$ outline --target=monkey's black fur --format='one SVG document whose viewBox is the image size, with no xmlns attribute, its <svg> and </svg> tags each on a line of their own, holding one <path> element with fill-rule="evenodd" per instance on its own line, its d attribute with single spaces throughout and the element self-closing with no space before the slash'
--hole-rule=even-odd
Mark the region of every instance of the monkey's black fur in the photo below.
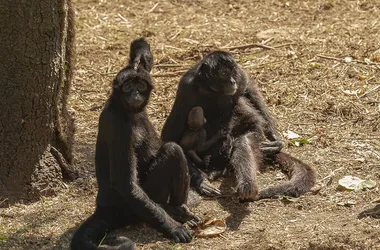
<svg viewBox="0 0 380 250">
<path fill-rule="evenodd" d="M 248 200 L 260 198 L 273 198 L 281 195 L 298 196 L 308 191 L 314 185 L 315 173 L 309 166 L 289 155 L 280 151 L 283 144 L 280 140 L 262 97 L 255 83 L 249 79 L 248 75 L 236 64 L 230 53 L 220 51 L 216 51 L 211 53 L 185 73 L 179 84 L 175 101 L 170 114 L 163 127 L 162 140 L 179 142 L 185 131 L 187 115 L 194 106 L 202 106 L 207 122 L 204 126 L 208 138 L 212 138 L 219 130 L 224 130 L 225 138 L 214 144 L 206 154 L 211 154 L 210 168 L 220 169 L 231 167 L 235 172 L 237 184 L 236 188 L 238 196 L 244 200 Z M 256 172 L 262 168 L 264 159 L 270 163 L 278 163 L 283 171 L 287 173 L 290 178 L 288 182 L 272 187 L 267 188 L 259 192 L 256 182 Z M 198 184 L 204 182 L 203 174 L 195 173 L 192 177 L 192 183 Z"/>
<path fill-rule="evenodd" d="M 132 241 L 124 237 L 120 237 L 112 239 L 106 238 L 103 246 L 97 247 L 104 236 L 113 229 L 137 222 L 146 222 L 178 243 L 191 241 L 191 235 L 181 224 L 195 217 L 187 208 L 186 205 L 189 188 L 189 175 L 185 156 L 180 146 L 174 143 L 168 143 L 162 144 L 149 120 L 145 110 L 153 87 L 149 72 L 152 67 L 152 56 L 147 42 L 142 39 L 132 41 L 130 64 L 119 72 L 115 78 L 111 95 L 99 118 L 99 127 L 96 148 L 96 155 L 95 160 L 98 185 L 97 206 L 94 214 L 82 224 L 73 237 L 70 248 L 77 250 L 98 249 L 135 249 Z M 140 61 L 135 64 L 137 57 Z"/>
<path fill-rule="evenodd" d="M 187 124 L 187 128 L 179 143 L 179 144 L 183 149 L 185 153 L 196 166 L 201 167 L 208 167 L 210 160 L 210 156 L 208 155 L 203 156 L 203 159 L 200 158 L 198 154 L 206 151 L 219 140 L 223 138 L 222 132 L 217 133 L 214 137 L 207 141 L 207 135 L 206 131 L 203 127 L 207 121 L 204 116 L 203 109 L 198 106 L 193 107 L 188 116 Z"/>
<path fill-rule="evenodd" d="M 144 39 L 144 38 L 134 40 L 131 44 L 130 55 L 129 65 L 132 65 L 135 69 L 139 66 L 143 67 L 145 69 L 149 72 L 150 72 L 153 66 L 153 56 L 150 50 L 150 46 Z"/>
</svg>

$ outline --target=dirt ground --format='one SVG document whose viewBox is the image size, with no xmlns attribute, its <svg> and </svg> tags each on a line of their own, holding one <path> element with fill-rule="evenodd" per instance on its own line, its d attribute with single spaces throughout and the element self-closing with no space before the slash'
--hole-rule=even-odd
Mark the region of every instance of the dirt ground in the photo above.
<svg viewBox="0 0 380 250">
<path fill-rule="evenodd" d="M 309 140 L 309 144 L 297 148 L 287 138 L 284 150 L 312 165 L 317 172 L 319 190 L 306 194 L 295 202 L 285 203 L 281 200 L 264 200 L 248 204 L 239 204 L 235 198 L 205 199 L 196 210 L 199 215 L 226 220 L 228 228 L 219 238 L 195 238 L 190 244 L 174 244 L 146 225 L 130 226 L 117 233 L 130 237 L 139 249 L 380 249 L 380 220 L 371 218 L 358 219 L 357 214 L 380 203 L 379 187 L 364 191 L 337 191 L 338 180 L 347 174 L 380 183 L 380 2 L 359 0 L 260 1 L 244 0 L 227 1 L 209 0 L 163 0 L 159 1 L 99 0 L 75 0 L 77 44 L 76 72 L 70 100 L 76 120 L 75 166 L 81 170 L 82 176 L 56 197 L 43 198 L 38 202 L 27 205 L 19 204 L 0 211 L 0 249 L 68 249 L 70 240 L 78 225 L 93 212 L 97 189 L 94 174 L 94 151 L 99 113 L 110 91 L 110 84 L 115 74 L 127 63 L 130 41 L 144 35 L 150 43 L 155 57 L 154 80 L 156 88 L 148 108 L 152 121 L 159 132 L 170 110 L 181 74 L 210 50 L 223 49 L 232 52 L 236 60 L 259 84 L 280 133 L 290 130 Z M 262 186 L 275 182 L 279 174 L 274 172 L 259 175 Z"/>
</svg>

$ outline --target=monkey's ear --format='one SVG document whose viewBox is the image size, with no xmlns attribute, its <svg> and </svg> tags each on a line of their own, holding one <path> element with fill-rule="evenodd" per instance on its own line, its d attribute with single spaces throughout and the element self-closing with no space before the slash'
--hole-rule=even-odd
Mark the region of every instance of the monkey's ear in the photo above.
<svg viewBox="0 0 380 250">
<path fill-rule="evenodd" d="M 202 62 L 198 69 L 198 74 L 207 74 L 209 73 L 211 68 L 209 64 L 206 62 Z"/>
<path fill-rule="evenodd" d="M 112 89 L 117 91 L 118 90 L 119 90 L 121 85 L 115 78 L 112 83 Z"/>
<path fill-rule="evenodd" d="M 207 121 L 205 117 L 204 116 L 204 125 Z"/>
</svg>

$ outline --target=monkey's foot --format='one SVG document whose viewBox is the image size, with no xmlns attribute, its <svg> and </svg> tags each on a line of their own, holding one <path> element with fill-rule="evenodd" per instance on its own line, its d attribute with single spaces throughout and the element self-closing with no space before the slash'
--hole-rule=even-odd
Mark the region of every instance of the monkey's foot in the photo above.
<svg viewBox="0 0 380 250">
<path fill-rule="evenodd" d="M 203 157 L 203 163 L 206 168 L 209 166 L 211 159 L 211 155 L 207 155 Z"/>
<path fill-rule="evenodd" d="M 221 195 L 221 194 L 220 190 L 214 187 L 210 184 L 210 182 L 205 179 L 203 179 L 202 182 L 197 189 L 197 190 L 200 194 L 213 197 Z"/>
<path fill-rule="evenodd" d="M 238 183 L 236 189 L 238 197 L 242 200 L 249 199 L 254 199 L 257 197 L 258 193 L 258 189 L 257 185 L 251 182 L 246 181 L 242 181 Z"/>
<path fill-rule="evenodd" d="M 187 221 L 189 225 L 195 225 L 195 226 L 202 221 L 202 219 L 194 214 L 189 208 L 187 205 L 184 204 L 180 206 L 175 206 L 165 205 L 164 208 L 167 213 L 175 220 L 181 223 L 186 223 Z"/>
<path fill-rule="evenodd" d="M 260 145 L 260 149 L 264 155 L 274 155 L 280 152 L 284 144 L 281 140 L 276 140 L 278 141 L 269 141 L 261 142 Z"/>
<path fill-rule="evenodd" d="M 221 177 L 225 176 L 227 172 L 227 168 L 225 168 L 221 170 L 213 170 L 208 173 L 208 176 L 207 176 L 210 181 L 213 181 Z"/>
</svg>

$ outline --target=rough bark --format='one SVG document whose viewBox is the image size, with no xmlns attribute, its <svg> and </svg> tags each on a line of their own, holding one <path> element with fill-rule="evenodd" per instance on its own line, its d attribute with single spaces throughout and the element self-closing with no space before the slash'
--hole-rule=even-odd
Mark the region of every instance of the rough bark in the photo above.
<svg viewBox="0 0 380 250">
<path fill-rule="evenodd" d="M 25 0 L 0 0 L 0 56 L 1 60 L 0 69 L 0 198 L 0 206 L 18 201 L 31 201 L 43 196 L 54 194 L 66 186 L 62 181 L 63 174 L 73 179 L 76 175 L 71 171 L 73 135 L 74 129 L 73 120 L 67 110 L 67 97 L 69 93 L 72 69 L 73 39 L 73 19 L 70 0 L 45 1 Z"/>
</svg>

